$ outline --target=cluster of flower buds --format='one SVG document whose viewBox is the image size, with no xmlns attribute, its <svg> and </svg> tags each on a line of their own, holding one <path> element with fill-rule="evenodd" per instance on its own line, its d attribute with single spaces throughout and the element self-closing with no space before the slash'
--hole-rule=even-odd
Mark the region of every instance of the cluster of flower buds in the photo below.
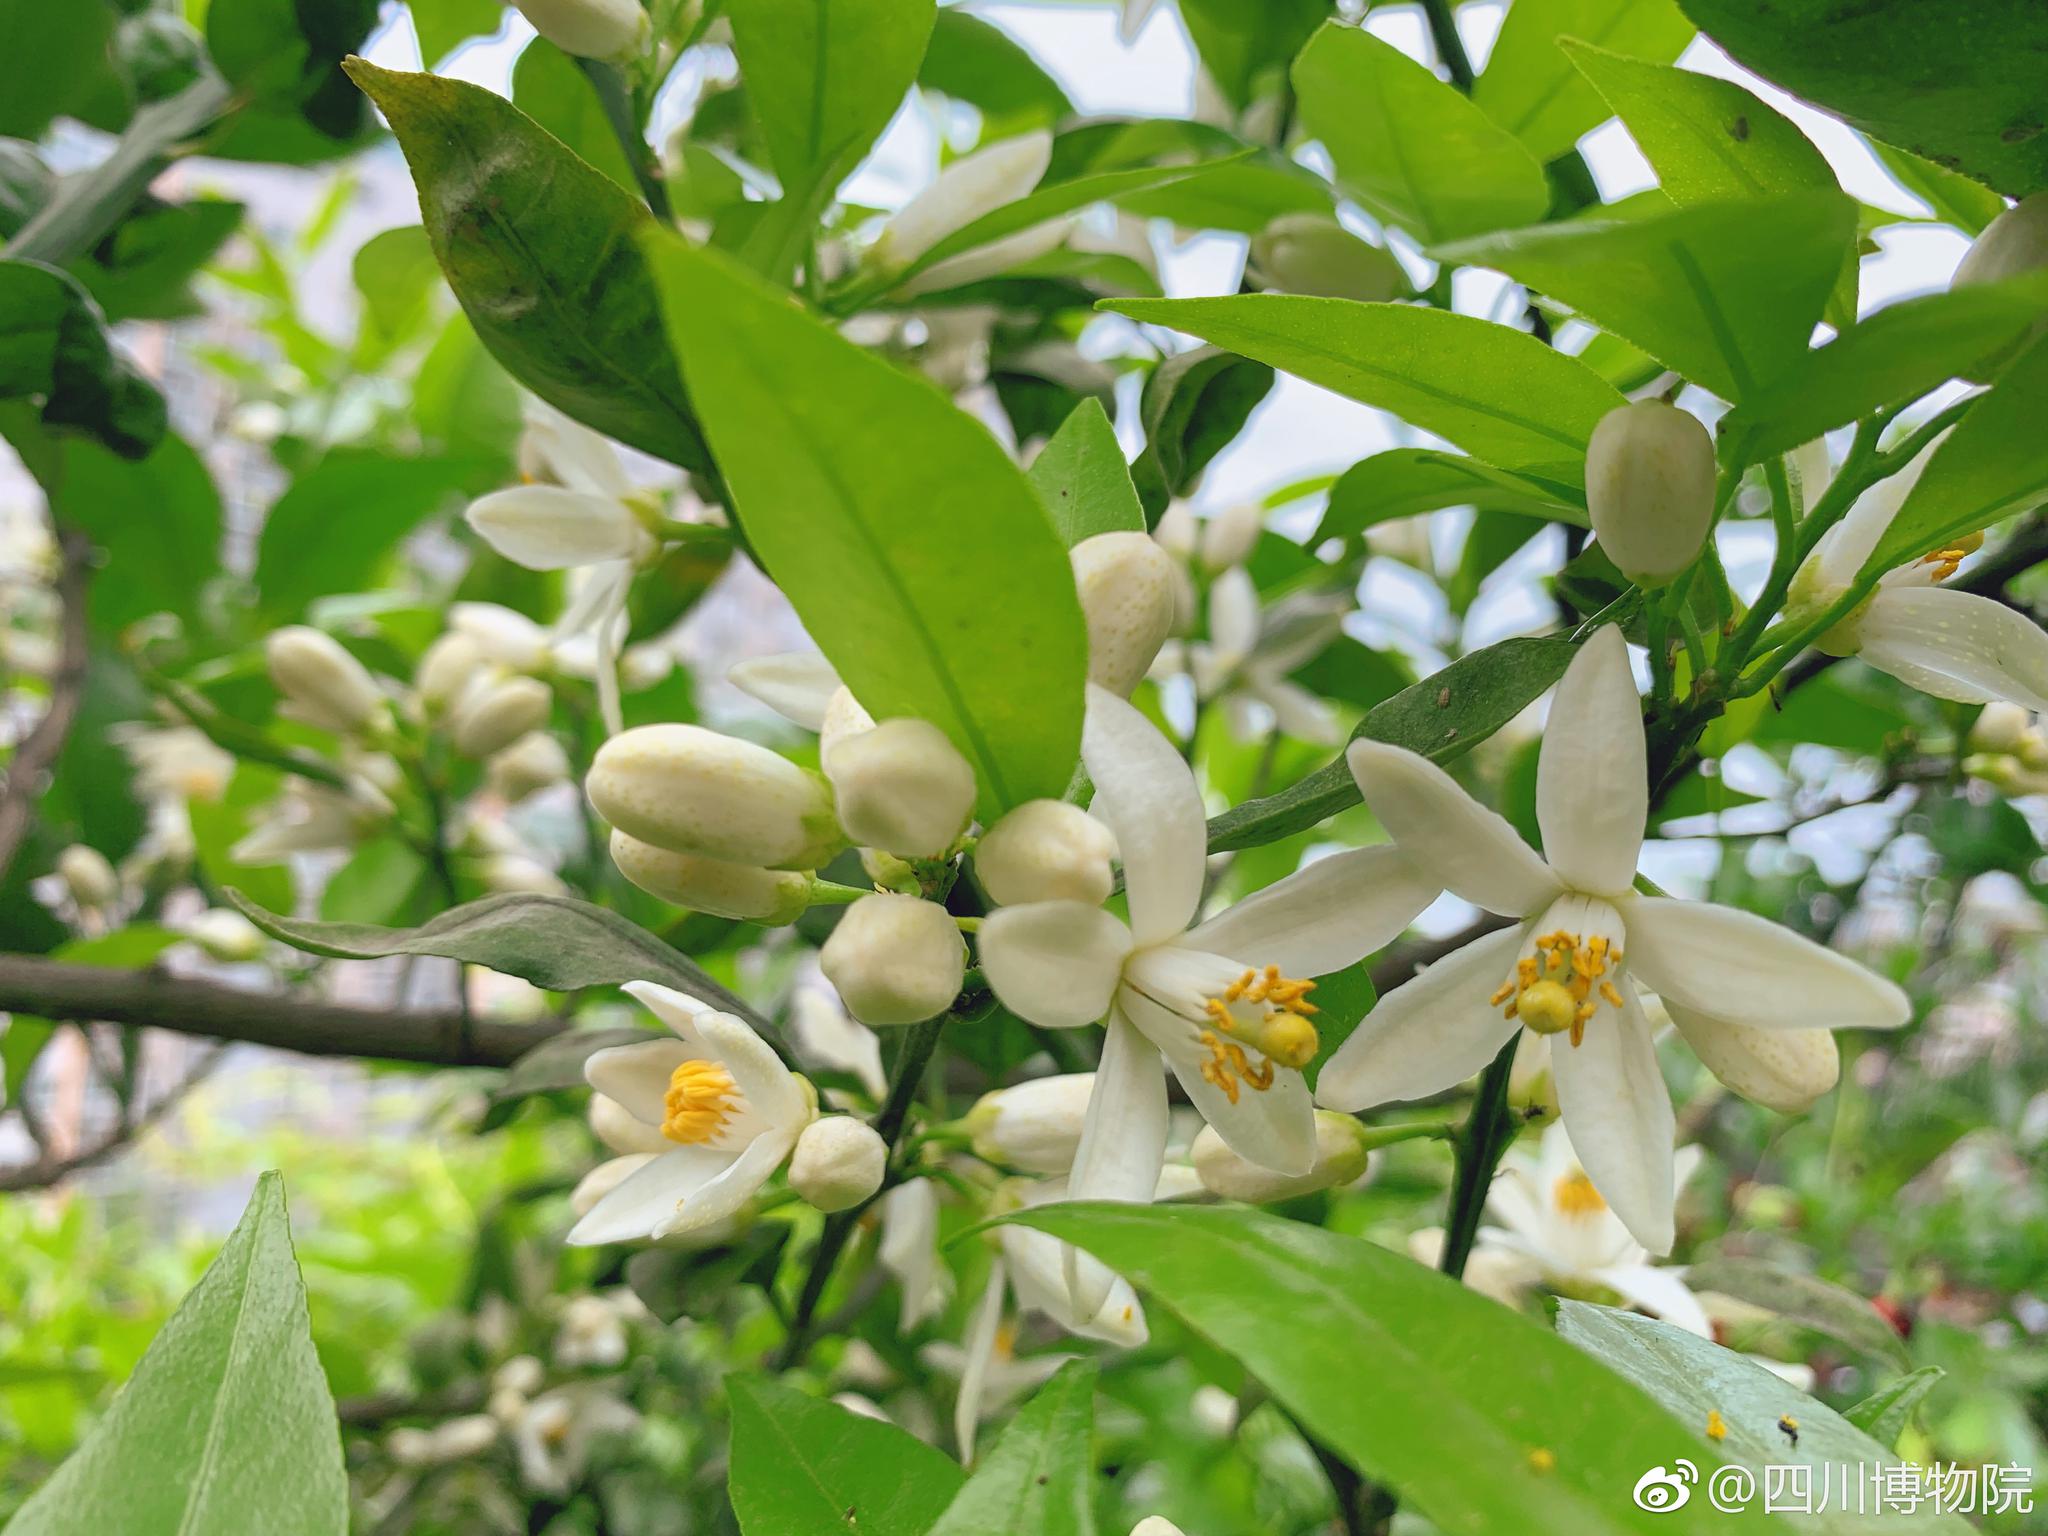
<svg viewBox="0 0 2048 1536">
<path fill-rule="evenodd" d="M 553 651 L 548 633 L 533 620 L 509 608 L 487 603 L 456 603 L 450 609 L 450 628 L 428 646 L 414 673 L 416 708 L 424 721 L 443 730 L 456 753 L 482 761 L 516 749 L 523 752 L 527 772 L 538 766 L 547 749 L 528 740 L 549 741 L 543 730 L 552 712 L 554 694 L 544 678 L 552 669 Z"/>
<path fill-rule="evenodd" d="M 2048 734 L 2029 710 L 2015 704 L 2000 701 L 1987 704 L 1971 729 L 1967 743 L 1972 750 L 1964 765 L 1968 773 L 2012 795 L 2048 794 Z"/>
</svg>

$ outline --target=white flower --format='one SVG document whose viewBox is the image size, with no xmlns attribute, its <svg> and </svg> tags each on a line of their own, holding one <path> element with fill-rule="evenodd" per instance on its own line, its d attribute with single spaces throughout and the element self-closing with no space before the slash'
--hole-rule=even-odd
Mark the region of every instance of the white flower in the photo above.
<svg viewBox="0 0 2048 1536">
<path fill-rule="evenodd" d="M 193 917 L 185 926 L 185 934 L 210 957 L 224 963 L 246 962 L 260 957 L 266 943 L 264 934 L 239 912 L 222 908 L 205 910 Z"/>
<path fill-rule="evenodd" d="M 742 1020 L 657 983 L 629 982 L 623 989 L 654 1012 L 677 1036 L 599 1050 L 584 1065 L 588 1082 L 667 1144 L 598 1200 L 569 1233 L 571 1245 L 642 1241 L 688 1232 L 734 1215 L 783 1163 L 816 1113 L 813 1093 Z"/>
<path fill-rule="evenodd" d="M 568 1492 L 582 1475 L 595 1442 L 602 1437 L 628 1434 L 640 1424 L 639 1412 L 595 1385 L 558 1387 L 532 1400 L 509 1426 L 523 1481 L 535 1491 L 558 1495 Z"/>
<path fill-rule="evenodd" d="M 1111 895 L 1116 844 L 1110 829 L 1078 807 L 1062 800 L 1030 800 L 1006 813 L 980 837 L 974 851 L 974 872 L 991 900 L 1002 906 L 1049 900 L 1074 900 L 1097 906 Z"/>
<path fill-rule="evenodd" d="M 233 862 L 255 865 L 278 863 L 291 854 L 353 848 L 381 813 L 388 813 L 390 806 L 370 784 L 359 784 L 351 794 L 292 777 L 247 834 L 231 847 L 228 855 Z"/>
<path fill-rule="evenodd" d="M 1031 1079 L 983 1094 L 961 1121 L 976 1155 L 989 1162 L 1039 1174 L 1066 1174 L 1074 1164 L 1095 1083 L 1095 1073 L 1071 1073 Z"/>
<path fill-rule="evenodd" d="M 1121 696 L 1127 697 L 1146 674 L 1174 627 L 1184 572 L 1165 548 L 1149 535 L 1134 530 L 1096 534 L 1070 549 L 1070 560 L 1087 629 L 1089 680 Z"/>
<path fill-rule="evenodd" d="M 1255 741 L 1270 725 L 1288 736 L 1319 745 L 1335 745 L 1344 737 L 1328 701 L 1289 680 L 1289 674 L 1321 653 L 1342 631 L 1339 603 L 1328 598 L 1299 597 L 1277 605 L 1263 617 L 1253 578 L 1241 567 L 1231 567 L 1216 578 L 1209 591 L 1207 640 L 1170 645 L 1161 652 L 1154 676 L 1186 671 L 1194 682 L 1198 698 L 1219 702 L 1236 738 Z"/>
<path fill-rule="evenodd" d="M 906 1025 L 935 1017 L 954 1001 L 964 980 L 965 944 L 952 916 L 940 905 L 904 894 L 878 893 L 862 897 L 847 909 L 819 952 L 819 964 L 853 1017 L 875 1026 Z"/>
<path fill-rule="evenodd" d="M 554 629 L 558 640 L 588 632 L 595 640 L 600 703 L 608 731 L 621 729 L 617 663 L 627 629 L 626 603 L 634 571 L 657 551 L 657 541 L 648 528 L 647 498 L 633 489 L 609 441 L 549 407 L 537 403 L 529 410 L 521 460 L 536 483 L 492 493 L 473 503 L 466 514 L 471 525 L 499 554 L 532 570 L 587 570 Z"/>
<path fill-rule="evenodd" d="M 855 1078 L 872 1098 L 879 1101 L 886 1095 L 887 1081 L 882 1067 L 880 1041 L 872 1030 L 849 1017 L 825 989 L 811 985 L 799 986 L 792 999 L 788 1031 L 799 1057 L 820 1068 L 843 1072 Z"/>
<path fill-rule="evenodd" d="M 602 60 L 624 60 L 638 53 L 649 35 L 650 21 L 639 0 L 515 0 L 517 7 L 541 36 L 571 55 Z"/>
<path fill-rule="evenodd" d="M 612 736 L 596 753 L 585 787 L 592 807 L 618 830 L 657 847 L 739 863 L 783 869 L 813 869 L 831 857 L 845 842 L 833 817 L 830 794 L 821 778 L 762 746 L 687 723 L 641 726 Z"/>
<path fill-rule="evenodd" d="M 885 1269 L 897 1279 L 900 1288 L 899 1333 L 907 1336 L 925 1319 L 942 1311 L 952 1291 L 952 1273 L 938 1260 L 938 1203 L 936 1182 L 928 1178 L 915 1178 L 886 1190 L 880 1202 L 881 1228 L 876 1257 Z"/>
<path fill-rule="evenodd" d="M 1299 1070 L 1316 1051 L 1309 980 L 1349 965 L 1397 936 L 1437 893 L 1392 846 L 1351 850 L 1322 859 L 1191 929 L 1202 897 L 1207 851 L 1204 806 L 1192 774 L 1173 746 L 1129 703 L 1091 684 L 1083 734 L 1083 759 L 1096 788 L 1092 811 L 1110 827 L 1123 854 L 1130 925 L 1084 902 L 1054 901 L 1004 908 L 984 919 L 978 949 L 988 983 L 1011 1011 L 1044 1027 L 1076 1027 L 1106 1019 L 1106 1038 L 1072 1180 L 1076 1199 L 1149 1200 L 1160 1174 L 1169 1127 L 1161 1057 L 1202 1114 L 1240 1155 L 1279 1173 L 1303 1173 L 1314 1163 L 1316 1134 L 1308 1087 Z M 1108 1272 L 1076 1256 L 1079 1310 L 1093 1313 Z"/>
<path fill-rule="evenodd" d="M 1305 1173 L 1284 1176 L 1249 1162 L 1230 1148 L 1210 1125 L 1201 1128 L 1190 1147 L 1190 1156 L 1202 1189 L 1219 1197 L 1251 1204 L 1286 1200 L 1359 1180 L 1366 1172 L 1369 1160 L 1364 1126 L 1351 1116 L 1320 1109 L 1315 1115 L 1316 1147 L 1314 1163 Z"/>
<path fill-rule="evenodd" d="M 865 1121 L 844 1114 L 824 1116 L 812 1122 L 799 1137 L 791 1159 L 788 1176 L 790 1185 L 813 1208 L 829 1213 L 851 1209 L 872 1197 L 880 1188 L 888 1160 L 888 1145 Z"/>
<path fill-rule="evenodd" d="M 1425 1096 L 1466 1080 L 1524 1026 L 1572 1041 L 1553 1048 L 1552 1069 L 1563 1118 L 1593 1183 L 1633 1236 L 1653 1254 L 1668 1253 L 1673 1238 L 1672 1112 L 1636 983 L 1660 994 L 1680 1032 L 1715 1070 L 1732 1059 L 1768 1077 L 1771 1051 L 1788 1033 L 1843 1028 L 1893 1028 L 1910 1016 L 1904 993 L 1851 961 L 1758 916 L 1713 904 L 1634 895 L 1633 882 L 1647 814 L 1646 749 L 1638 696 L 1620 630 L 1605 626 L 1584 644 L 1556 691 L 1538 760 L 1537 813 L 1549 862 L 1532 852 L 1503 818 L 1477 804 L 1440 768 L 1406 749 L 1366 740 L 1354 741 L 1347 756 L 1369 807 L 1431 881 L 1488 910 L 1520 921 L 1463 947 L 1385 997 L 1322 1070 L 1317 1099 L 1339 1110 Z"/>
<path fill-rule="evenodd" d="M 87 844 L 71 844 L 62 849 L 56 860 L 56 868 L 76 906 L 83 910 L 95 910 L 112 905 L 120 898 L 120 882 L 115 870 L 104 854 Z"/>
<path fill-rule="evenodd" d="M 620 1308 L 598 1294 L 583 1294 L 569 1298 L 552 1348 L 555 1365 L 567 1371 L 586 1367 L 611 1368 L 623 1363 L 628 1353 L 628 1340 Z"/>
<path fill-rule="evenodd" d="M 265 644 L 268 674 L 283 697 L 286 713 L 314 727 L 346 734 L 368 729 L 385 718 L 385 699 L 365 667 L 328 634 L 307 626 L 288 626 L 271 633 Z"/>
<path fill-rule="evenodd" d="M 866 259 L 878 270 L 889 274 L 903 270 L 948 237 L 987 214 L 1024 197 L 1040 182 L 1051 160 L 1052 135 L 1040 130 L 999 140 L 955 161 L 885 224 Z M 1072 215 L 1051 219 L 942 260 L 899 287 L 901 294 L 914 295 L 957 286 L 1009 269 L 1061 244 L 1076 220 Z"/>
<path fill-rule="evenodd" d="M 224 794 L 235 771 L 235 758 L 194 727 L 154 727 L 137 722 L 126 722 L 109 728 L 108 735 L 116 741 L 134 768 L 139 793 L 152 800 L 184 802 L 189 800 L 216 801 Z"/>
<path fill-rule="evenodd" d="M 1935 697 L 1967 704 L 2004 700 L 2037 711 L 2048 710 L 2048 633 L 2026 616 L 1990 598 L 1939 586 L 1982 541 L 1978 534 L 1886 573 L 1870 598 L 1816 642 L 1819 649 L 1836 656 L 1857 655 L 1863 662 Z M 1937 439 L 1904 470 L 1864 492 L 1844 519 L 1825 534 L 1794 581 L 1790 613 L 1818 613 L 1850 587 L 1890 525 L 1941 440 Z"/>
<path fill-rule="evenodd" d="M 1600 548 L 1627 579 L 1646 588 L 1664 586 L 1694 562 L 1711 531 L 1715 509 L 1717 475 L 1713 439 L 1693 414 L 1658 399 L 1629 402 L 1608 412 L 1595 427 L 1586 454 L 1586 486 L 1590 520 Z"/>
</svg>

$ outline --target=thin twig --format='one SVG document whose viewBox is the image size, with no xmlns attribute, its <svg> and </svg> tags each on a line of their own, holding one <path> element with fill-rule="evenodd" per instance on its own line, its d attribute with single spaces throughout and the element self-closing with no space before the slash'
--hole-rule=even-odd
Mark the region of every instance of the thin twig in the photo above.
<svg viewBox="0 0 2048 1536">
<path fill-rule="evenodd" d="M 35 727 L 16 749 L 8 765 L 4 787 L 0 787 L 0 877 L 5 875 L 32 821 L 34 804 L 47 774 L 53 770 L 64 749 L 79 712 L 89 667 L 88 585 L 90 580 L 92 545 L 88 537 L 76 529 L 66 529 L 59 534 L 60 564 L 55 588 L 61 608 L 59 658 L 50 680 L 49 706 Z"/>
</svg>

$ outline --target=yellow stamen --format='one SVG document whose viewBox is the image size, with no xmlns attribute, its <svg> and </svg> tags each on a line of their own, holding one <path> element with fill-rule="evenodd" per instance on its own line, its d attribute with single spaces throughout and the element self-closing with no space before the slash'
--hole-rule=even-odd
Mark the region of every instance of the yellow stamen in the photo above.
<svg viewBox="0 0 2048 1536">
<path fill-rule="evenodd" d="M 1504 1008 L 1504 1016 L 1546 1036 L 1569 1032 L 1571 1045 L 1579 1046 L 1602 1001 L 1619 1010 L 1624 1005 L 1622 992 L 1612 978 L 1623 962 L 1623 952 L 1604 934 L 1583 937 L 1560 929 L 1533 940 L 1534 954 L 1518 958 L 1514 977 L 1502 985 L 1490 998 L 1491 1005 Z"/>
<path fill-rule="evenodd" d="M 666 1116 L 660 1129 L 665 1138 L 683 1145 L 700 1145 L 719 1133 L 740 1105 L 737 1086 L 722 1064 L 704 1060 L 687 1060 L 674 1069 L 664 1100 Z"/>
<path fill-rule="evenodd" d="M 1313 1058 L 1320 1042 L 1311 1019 L 1319 1010 L 1306 1000 L 1316 981 L 1284 977 L 1277 966 L 1267 966 L 1262 973 L 1248 968 L 1218 995 L 1204 999 L 1204 1010 L 1216 1033 L 1238 1039 L 1268 1058 L 1265 1083 L 1254 1083 L 1260 1088 L 1271 1082 L 1271 1061 L 1297 1070 Z M 1210 1064 L 1226 1074 L 1233 1068 L 1220 1056 Z M 1263 1010 L 1254 1017 L 1245 1017 L 1246 1006 Z M 1225 1088 L 1235 1103 L 1235 1093 Z"/>
<path fill-rule="evenodd" d="M 1274 1062 L 1262 1058 L 1258 1067 L 1253 1067 L 1243 1047 L 1232 1041 L 1221 1039 L 1212 1031 L 1202 1031 L 1198 1040 L 1212 1052 L 1211 1059 L 1202 1063 L 1200 1069 L 1202 1077 L 1223 1092 L 1233 1106 L 1238 1102 L 1241 1086 L 1247 1084 L 1257 1091 L 1269 1090 L 1275 1078 Z"/>
<path fill-rule="evenodd" d="M 1553 1203 L 1560 1214 L 1573 1217 L 1595 1215 L 1607 1209 L 1607 1203 L 1581 1168 L 1559 1178 L 1553 1186 Z"/>
</svg>

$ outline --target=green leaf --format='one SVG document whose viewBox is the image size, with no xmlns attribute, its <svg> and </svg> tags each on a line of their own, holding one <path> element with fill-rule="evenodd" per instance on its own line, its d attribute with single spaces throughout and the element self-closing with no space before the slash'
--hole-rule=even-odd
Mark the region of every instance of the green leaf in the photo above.
<svg viewBox="0 0 2048 1536">
<path fill-rule="evenodd" d="M 1062 794 L 1076 759 L 1086 661 L 1085 635 L 1066 552 L 1027 480 L 980 425 L 928 384 L 846 340 L 719 255 L 663 238 L 648 243 L 671 328 L 747 536 L 771 577 L 788 594 L 840 676 L 876 717 L 918 716 L 941 728 L 976 770 L 984 822 L 1025 799 Z"/>
<path fill-rule="evenodd" d="M 827 1531 L 856 1531 L 874 1536 L 924 1536 L 961 1487 L 964 1475 L 951 1459 L 892 1424 L 863 1416 L 770 1379 L 736 1374 L 725 1378 L 732 1420 L 728 1492 L 743 1536 L 808 1536 Z"/>
<path fill-rule="evenodd" d="M 1207 74 L 1226 100 L 1242 111 L 1263 95 L 1275 95 L 1285 68 L 1333 11 L 1332 0 L 1265 0 L 1259 5 L 1246 5 L 1240 0 L 1180 0 L 1179 13 Z"/>
<path fill-rule="evenodd" d="M 1676 1327 L 1633 1313 L 1567 1300 L 1557 1306 L 1558 1335 L 1636 1385 L 1692 1431 L 1696 1443 L 1683 1452 L 1692 1460 L 1711 1455 L 1754 1472 L 1752 1500 L 1760 1497 L 1766 1466 L 1833 1466 L 1836 1493 L 1827 1513 L 1787 1515 L 1796 1529 L 1842 1536 L 1867 1536 L 1874 1530 L 1911 1536 L 1965 1536 L 1971 1527 L 1955 1515 L 1888 1509 L 1880 1520 L 1840 1506 L 1843 1470 L 1866 1487 L 1880 1465 L 1898 1465 L 1897 1458 L 1830 1409 L 1750 1359 Z M 1726 1438 L 1710 1440 L 1706 1430 L 1710 1411 L 1720 1414 Z M 1778 1424 L 1788 1413 L 1797 1424 L 1797 1444 Z"/>
<path fill-rule="evenodd" d="M 632 197 L 639 197 L 634 176 L 590 80 L 574 59 L 546 39 L 537 37 L 522 50 L 512 75 L 512 99 L 516 107 L 590 166 L 601 171 Z"/>
<path fill-rule="evenodd" d="M 652 222 L 644 206 L 574 155 L 502 97 L 481 88 L 438 76 L 395 72 L 355 59 L 348 69 L 388 118 L 411 167 L 435 256 L 484 345 L 515 378 L 553 405 L 620 442 L 693 470 L 708 470 L 710 462 L 660 322 L 659 303 L 635 237 Z"/>
<path fill-rule="evenodd" d="M 1846 6 L 1835 0 L 1680 0 L 1693 20 L 1738 62 L 1777 86 L 1848 121 L 1862 132 L 2019 197 L 2048 186 L 2048 133 L 2043 133 L 2039 59 L 2048 53 L 2048 11 L 2033 0 L 1978 0 L 1964 7 L 1889 0 Z"/>
<path fill-rule="evenodd" d="M 353 353 L 358 368 L 371 368 L 412 339 L 431 317 L 433 295 L 440 289 L 440 272 L 424 228 L 418 224 L 384 230 L 361 244 L 351 261 L 351 276 L 363 303 L 363 320 Z"/>
<path fill-rule="evenodd" d="M 1834 341 L 1812 350 L 1725 414 L 1717 429 L 1721 458 L 1734 468 L 1795 448 L 1831 430 L 1881 410 L 1896 410 L 2007 349 L 2027 335 L 2048 303 L 2048 280 L 2032 275 L 2003 283 L 1972 286 L 1920 296 L 1888 306 L 1842 332 Z"/>
<path fill-rule="evenodd" d="M 1091 1442 L 1096 1368 L 1091 1361 L 1071 1360 L 1024 1405 L 926 1536 L 1094 1536 Z"/>
<path fill-rule="evenodd" d="M 1691 1447 L 1685 1431 L 1638 1391 L 1525 1317 L 1403 1256 L 1368 1242 L 1249 1209 L 1062 1203 L 1029 1208 L 1011 1219 L 1085 1248 L 1245 1366 L 1309 1433 L 1371 1479 L 1390 1485 L 1441 1531 L 1529 1536 L 1604 1536 L 1624 1532 L 1707 1533 L 1756 1528 L 1720 1515 L 1702 1497 L 1668 1514 L 1637 1509 L 1630 1494 L 1644 1471 Z"/>
<path fill-rule="evenodd" d="M 423 64 L 431 70 L 458 46 L 472 38 L 494 34 L 502 23 L 504 7 L 500 0 L 408 0 L 407 8 L 413 23 Z"/>
<path fill-rule="evenodd" d="M 109 51 L 118 12 L 104 0 L 78 0 L 53 6 L 32 0 L 8 0 L 0 9 L 0 35 L 6 42 L 0 49 L 0 136 L 36 141 L 57 115 L 76 113 L 94 97 L 122 95 L 112 69 Z"/>
<path fill-rule="evenodd" d="M 46 428 L 80 428 L 123 457 L 140 459 L 161 440 L 167 424 L 163 396 L 111 346 L 102 312 L 77 278 L 39 263 L 0 259 L 0 399 L 31 399 L 39 402 L 40 419 Z"/>
<path fill-rule="evenodd" d="M 1578 220 L 1524 229 L 1442 248 L 1436 254 L 1445 261 L 1491 266 L 1556 299 L 1724 398 L 1737 402 L 1802 358 L 1855 236 L 1855 204 L 1842 194 L 1809 193 L 1696 205 L 1646 217 Z"/>
<path fill-rule="evenodd" d="M 1575 493 L 1583 485 L 1585 446 L 1600 418 L 1624 401 L 1620 393 L 1579 362 L 1556 352 L 1531 335 L 1473 317 L 1407 304 L 1371 304 L 1296 295 L 1260 294 L 1211 298 L 1109 301 L 1099 307 L 1186 332 L 1368 405 L 1385 409 L 1495 465 L 1554 482 Z"/>
<path fill-rule="evenodd" d="M 267 1536 L 342 1536 L 349 1524 L 349 1501 L 334 1404 L 310 1337 L 304 1288 L 293 1253 L 280 1173 L 262 1173 L 244 1216 L 206 1272 L 153 1342 L 102 1421 L 8 1524 L 9 1536 L 177 1536 L 262 1531 Z"/>
<path fill-rule="evenodd" d="M 1426 449 L 1402 448 L 1377 453 L 1350 466 L 1332 488 L 1315 541 L 1352 536 L 1376 524 L 1456 506 L 1525 514 L 1587 526 L 1584 506 L 1562 498 L 1548 486 L 1465 456 Z"/>
<path fill-rule="evenodd" d="M 731 0 L 727 7 L 736 53 L 786 196 L 801 199 L 815 189 L 829 195 L 886 125 L 915 79 L 934 23 L 935 0 L 833 0 L 829 8 L 815 0 Z"/>
<path fill-rule="evenodd" d="M 1439 762 L 1455 759 L 1504 726 L 1560 678 L 1577 648 L 1562 637 L 1524 637 L 1506 640 L 1467 655 L 1373 708 L 1353 731 L 1353 739 L 1365 738 L 1400 745 Z M 1362 797 L 1342 756 L 1277 794 L 1246 802 L 1210 820 L 1210 852 L 1261 845 L 1307 829 L 1360 802 Z"/>
<path fill-rule="evenodd" d="M 1249 417 L 1274 386 L 1273 368 L 1212 347 L 1202 347 L 1166 356 L 1145 379 L 1140 398 L 1140 417 L 1146 441 L 1130 471 L 1143 508 L 1155 519 L 1173 497 L 1191 490 L 1206 465 L 1240 433 Z"/>
<path fill-rule="evenodd" d="M 1503 127 L 1516 136 L 1539 162 L 1548 162 L 1572 149 L 1579 137 L 1609 117 L 1610 105 L 1574 70 L 1566 39 L 1585 39 L 1636 58 L 1661 63 L 1678 58 L 1695 31 L 1671 0 L 1514 0 L 1473 92 L 1473 101 Z"/>
<path fill-rule="evenodd" d="M 260 150 L 250 157 L 249 125 L 253 122 L 267 128 L 273 122 L 296 137 L 276 158 L 297 159 L 345 150 L 365 134 L 371 121 L 366 105 L 343 73 L 342 62 L 363 45 L 378 17 L 378 0 L 323 0 L 319 5 L 304 5 L 298 0 L 209 0 L 205 14 L 205 35 L 209 57 L 245 101 L 233 127 L 244 139 L 225 151 L 243 157 L 270 158 Z"/>
<path fill-rule="evenodd" d="M 159 205 L 143 208 L 122 221 L 92 256 L 81 259 L 73 269 L 110 319 L 181 319 L 200 313 L 200 306 L 190 288 L 192 278 L 238 228 L 244 211 L 243 204 L 203 197 L 182 205 Z"/>
<path fill-rule="evenodd" d="M 1876 140 L 1868 140 L 1868 146 L 1903 189 L 1927 205 L 1934 219 L 1950 224 L 1971 237 L 1978 234 L 2007 207 L 2003 197 L 1975 180 L 1908 152 Z"/>
<path fill-rule="evenodd" d="M 1069 548 L 1098 533 L 1125 530 L 1145 531 L 1146 523 L 1129 470 L 1113 428 L 1100 402 L 1090 397 L 1077 406 L 1033 461 L 1027 475 L 1065 545 Z"/>
<path fill-rule="evenodd" d="M 1051 125 L 1074 111 L 1062 87 L 1023 46 L 993 24 L 961 8 L 952 6 L 939 8 L 918 76 L 918 85 L 975 106 L 1000 133 Z"/>
<path fill-rule="evenodd" d="M 402 954 L 435 955 L 480 965 L 558 992 L 645 979 L 678 988 L 763 1030 L 771 1030 L 753 1009 L 688 958 L 618 914 L 572 898 L 522 893 L 495 894 L 452 909 L 413 929 L 295 919 L 263 909 L 230 887 L 225 894 L 258 928 L 307 953 L 345 959 L 370 959 Z"/>
<path fill-rule="evenodd" d="M 1325 145 L 1335 165 L 1338 184 L 1377 216 L 1432 245 L 1541 219 L 1551 199 L 1541 167 L 1522 144 L 1465 96 L 1395 46 L 1359 28 L 1331 23 L 1320 29 L 1294 62 L 1292 77 L 1304 128 Z"/>
<path fill-rule="evenodd" d="M 481 461 L 463 458 L 403 457 L 372 448 L 336 447 L 298 477 L 270 509 L 259 541 L 255 575 L 264 613 L 274 619 L 298 616 L 316 596 L 365 589 L 398 542 L 475 478 Z"/>
<path fill-rule="evenodd" d="M 1882 1446 L 1894 1448 L 1910 1422 L 1914 1409 L 1946 1374 L 1940 1367 L 1927 1366 L 1905 1374 L 1843 1412 L 1843 1417 Z"/>
<path fill-rule="evenodd" d="M 1939 444 L 1864 567 L 1865 574 L 1887 570 L 1988 527 L 2002 517 L 2038 503 L 2048 491 L 2048 455 L 2041 452 L 2040 425 L 2048 416 L 2048 333 L 2036 338 L 1998 377 L 1989 391 L 1978 399 L 1958 425 Z"/>
<path fill-rule="evenodd" d="M 1880 1356 L 1903 1367 L 1907 1360 L 1899 1336 L 1864 1297 L 1821 1278 L 1755 1259 L 1722 1258 L 1693 1263 L 1687 1270 L 1687 1283 L 1693 1290 L 1718 1292 L 1765 1309 L 1823 1333 L 1866 1354 Z"/>
</svg>

